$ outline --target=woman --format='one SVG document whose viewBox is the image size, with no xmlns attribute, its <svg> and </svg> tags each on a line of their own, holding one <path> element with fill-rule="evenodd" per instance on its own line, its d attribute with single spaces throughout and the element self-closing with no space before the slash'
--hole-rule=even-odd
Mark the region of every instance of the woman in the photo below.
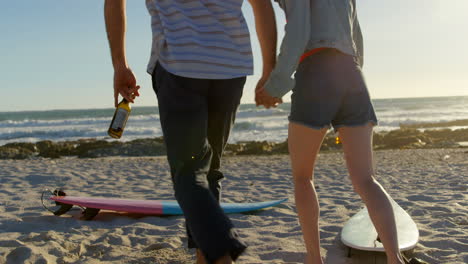
<svg viewBox="0 0 468 264">
<path fill-rule="evenodd" d="M 342 143 L 349 174 L 354 188 L 363 200 L 386 251 L 388 264 L 406 263 L 399 251 L 395 220 L 389 196 L 378 182 L 374 178 L 372 150 L 372 142 L 373 126 L 378 123 L 361 70 L 363 49 L 361 32 L 356 13 L 356 0 L 276 0 L 285 11 L 287 20 L 286 32 L 276 66 L 263 87 L 261 82 L 256 91 L 256 103 L 268 108 L 276 105 L 288 91 L 293 90 L 292 97 L 288 141 L 294 180 L 296 205 L 307 251 L 306 264 L 324 263 L 320 251 L 318 218 L 319 214 L 319 204 L 313 181 L 313 176 L 315 161 L 325 134 L 331 126 L 339 133 Z M 296 71 L 294 80 L 290 77 Z"/>
</svg>

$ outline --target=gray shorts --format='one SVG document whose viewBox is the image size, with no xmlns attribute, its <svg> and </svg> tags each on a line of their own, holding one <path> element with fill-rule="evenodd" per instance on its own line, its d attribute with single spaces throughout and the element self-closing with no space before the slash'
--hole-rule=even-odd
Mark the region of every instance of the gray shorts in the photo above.
<svg viewBox="0 0 468 264">
<path fill-rule="evenodd" d="M 295 75 L 296 84 L 291 97 L 291 112 L 289 118 L 290 122 L 297 123 L 315 129 L 330 128 L 332 125 L 336 132 L 340 127 L 351 126 L 362 126 L 370 123 L 376 126 L 377 120 L 374 110 L 361 69 L 352 56 L 343 53 L 335 49 L 330 48 L 319 52 L 307 58 L 300 63 Z"/>
</svg>

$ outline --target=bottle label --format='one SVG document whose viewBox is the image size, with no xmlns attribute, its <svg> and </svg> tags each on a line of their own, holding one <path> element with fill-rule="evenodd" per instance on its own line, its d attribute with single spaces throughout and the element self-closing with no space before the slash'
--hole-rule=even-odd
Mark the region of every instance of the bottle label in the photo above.
<svg viewBox="0 0 468 264">
<path fill-rule="evenodd" d="M 115 130 L 123 130 L 127 117 L 128 112 L 124 109 L 122 108 L 118 108 L 116 113 L 115 116 L 114 122 L 112 124 L 111 128 Z"/>
</svg>

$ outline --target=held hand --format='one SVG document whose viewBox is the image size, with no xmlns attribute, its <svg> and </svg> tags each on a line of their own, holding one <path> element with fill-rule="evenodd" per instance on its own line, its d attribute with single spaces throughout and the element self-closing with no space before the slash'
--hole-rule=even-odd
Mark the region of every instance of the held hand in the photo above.
<svg viewBox="0 0 468 264">
<path fill-rule="evenodd" d="M 263 104 L 263 97 L 259 96 L 260 92 L 263 88 L 268 79 L 263 77 L 260 79 L 259 80 L 255 89 L 255 98 L 256 106 L 264 105 Z"/>
<path fill-rule="evenodd" d="M 119 94 L 129 102 L 134 103 L 135 97 L 140 96 L 139 92 L 140 86 L 136 85 L 136 79 L 133 73 L 130 68 L 118 68 L 120 69 L 115 69 L 114 74 L 114 104 L 117 108 Z"/>
<path fill-rule="evenodd" d="M 260 89 L 256 90 L 256 100 L 257 106 L 259 105 L 263 105 L 264 107 L 268 109 L 271 107 L 275 108 L 276 107 L 283 102 L 281 98 L 278 98 L 270 96 L 266 90 L 262 87 Z"/>
</svg>

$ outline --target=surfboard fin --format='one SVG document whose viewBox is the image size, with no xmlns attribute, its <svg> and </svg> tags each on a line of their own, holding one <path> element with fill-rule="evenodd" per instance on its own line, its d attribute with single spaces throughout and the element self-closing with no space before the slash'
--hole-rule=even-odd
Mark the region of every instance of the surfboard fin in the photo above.
<svg viewBox="0 0 468 264">
<path fill-rule="evenodd" d="M 411 258 L 408 263 L 409 264 L 428 264 L 428 263 L 419 259 L 415 258 Z"/>
<path fill-rule="evenodd" d="M 55 189 L 53 192 L 53 195 L 58 196 L 66 196 L 66 194 L 63 190 L 59 189 Z"/>
<path fill-rule="evenodd" d="M 44 208 L 49 211 L 53 213 L 54 215 L 59 216 L 69 211 L 69 210 L 74 206 L 70 204 L 66 204 L 55 201 L 55 205 L 57 206 L 61 206 L 56 210 L 54 210 L 46 205 L 44 201 L 44 195 L 47 193 L 51 194 L 55 196 L 66 196 L 66 193 L 59 189 L 54 190 L 53 192 L 48 189 L 46 189 L 42 192 L 41 197 L 41 202 Z"/>
<path fill-rule="evenodd" d="M 430 264 L 422 260 L 417 258 L 413 258 L 409 259 L 405 256 L 403 256 L 404 260 L 406 264 Z"/>
<path fill-rule="evenodd" d="M 84 208 L 86 209 L 82 212 L 82 216 L 81 219 L 84 220 L 91 220 L 99 213 L 100 209 L 94 208 Z"/>
<path fill-rule="evenodd" d="M 61 207 L 59 209 L 53 212 L 55 214 L 53 215 L 59 216 L 69 211 L 73 206 L 72 204 L 66 204 L 58 202 L 55 202 L 56 205 Z M 63 190 L 59 189 L 55 189 L 53 192 L 53 195 L 58 196 L 66 196 L 66 194 Z"/>
<path fill-rule="evenodd" d="M 57 205 L 60 205 L 60 208 L 52 213 L 55 214 L 53 215 L 59 216 L 66 213 L 67 212 L 74 206 L 70 204 L 58 203 L 56 201 Z"/>
</svg>

